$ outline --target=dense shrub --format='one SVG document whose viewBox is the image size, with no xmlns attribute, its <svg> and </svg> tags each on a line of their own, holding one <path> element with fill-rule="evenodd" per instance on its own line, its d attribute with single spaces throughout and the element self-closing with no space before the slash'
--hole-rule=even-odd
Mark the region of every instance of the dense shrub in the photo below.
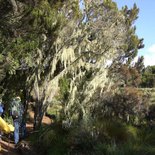
<svg viewBox="0 0 155 155">
<path fill-rule="evenodd" d="M 111 119 L 118 119 L 123 121 L 124 122 L 130 123 L 134 125 L 138 125 L 143 123 L 146 113 L 147 115 L 148 105 L 148 96 L 144 95 L 144 94 L 142 91 L 135 88 L 130 87 L 126 87 L 119 90 L 110 97 L 107 95 L 108 97 L 103 96 L 103 98 L 100 103 L 94 110 L 92 116 L 95 118 L 104 119 L 102 118 Z"/>
<path fill-rule="evenodd" d="M 104 122 L 96 122 L 96 120 L 89 126 L 83 123 L 77 124 L 78 125 L 66 130 L 66 129 L 61 128 L 60 124 L 40 131 L 39 135 L 40 139 L 38 144 L 40 150 L 40 154 L 53 155 L 63 155 L 67 154 L 72 155 L 97 155 L 101 154 L 108 155 L 152 155 L 155 153 L 154 144 L 155 146 L 155 131 L 148 128 L 140 128 L 134 127 L 130 125 L 123 124 L 119 121 L 117 122 L 113 122 L 109 120 L 105 120 Z M 96 125 L 94 128 L 91 128 L 92 125 Z"/>
</svg>

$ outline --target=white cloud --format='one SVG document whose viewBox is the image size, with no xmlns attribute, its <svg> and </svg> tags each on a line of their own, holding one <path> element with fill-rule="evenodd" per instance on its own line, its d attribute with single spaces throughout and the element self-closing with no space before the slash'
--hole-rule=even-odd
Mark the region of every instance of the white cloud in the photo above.
<svg viewBox="0 0 155 155">
<path fill-rule="evenodd" d="M 147 52 L 144 56 L 144 62 L 145 66 L 151 65 L 155 65 L 155 44 L 154 44 L 148 48 Z"/>
<path fill-rule="evenodd" d="M 154 53 L 155 55 L 155 44 L 154 44 L 147 50 L 151 53 Z"/>
<path fill-rule="evenodd" d="M 144 65 L 147 66 L 151 66 L 155 65 L 155 54 L 151 55 L 145 55 L 144 58 Z"/>
</svg>

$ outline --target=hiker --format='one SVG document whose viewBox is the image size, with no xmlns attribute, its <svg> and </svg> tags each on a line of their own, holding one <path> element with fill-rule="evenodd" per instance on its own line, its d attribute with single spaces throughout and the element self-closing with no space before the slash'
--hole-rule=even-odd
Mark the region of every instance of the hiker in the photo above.
<svg viewBox="0 0 155 155">
<path fill-rule="evenodd" d="M 2 100 L 0 100 L 0 116 L 3 117 L 4 111 L 4 105 L 2 104 Z"/>
<path fill-rule="evenodd" d="M 23 117 L 21 124 L 21 137 L 22 139 L 26 137 L 27 132 L 26 127 L 26 121 Z"/>
<path fill-rule="evenodd" d="M 19 133 L 22 122 L 23 116 L 24 108 L 22 104 L 21 99 L 20 97 L 16 97 L 11 103 L 11 116 L 12 116 L 15 129 L 14 132 L 14 142 L 16 145 L 19 141 L 19 137 L 20 139 L 19 134 L 21 133 Z"/>
<path fill-rule="evenodd" d="M 0 101 L 0 118 L 2 115 L 4 110 L 3 109 L 2 101 Z M 0 128 L 0 142 L 1 144 L 2 136 L 2 132 Z M 2 150 L 1 145 L 0 143 L 0 152 Z"/>
<path fill-rule="evenodd" d="M 14 131 L 14 127 L 10 124 L 9 124 L 1 117 L 4 112 L 4 107 L 1 101 L 0 103 L 0 153 L 2 150 L 2 145 L 1 147 L 2 137 L 3 133 L 8 134 L 9 134 Z"/>
</svg>

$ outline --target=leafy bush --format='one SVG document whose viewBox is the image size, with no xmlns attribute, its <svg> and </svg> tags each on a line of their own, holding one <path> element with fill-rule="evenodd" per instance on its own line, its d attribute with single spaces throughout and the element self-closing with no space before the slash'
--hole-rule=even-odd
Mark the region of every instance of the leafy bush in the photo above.
<svg viewBox="0 0 155 155">
<path fill-rule="evenodd" d="M 103 97 L 103 98 L 98 106 L 96 107 L 95 108 L 92 115 L 93 115 L 93 117 L 100 119 L 116 119 L 124 121 L 122 122 L 127 122 L 135 125 L 139 125 L 144 123 L 143 121 L 147 112 L 148 107 L 147 102 L 148 104 L 148 97 L 144 95 L 144 94 L 142 91 L 132 87 L 126 87 L 128 88 L 123 88 L 121 89 L 110 97 L 107 95 L 108 97 Z"/>
<path fill-rule="evenodd" d="M 154 144 L 155 146 L 155 129 L 150 129 L 147 127 L 143 127 L 138 128 L 131 125 L 128 125 L 118 120 L 109 120 L 105 119 L 104 121 L 94 120 L 88 123 L 83 123 L 81 122 L 75 126 L 67 129 L 62 128 L 61 124 L 56 124 L 52 126 L 45 128 L 45 127 L 40 131 L 38 136 L 39 138 L 38 148 L 41 155 L 45 154 L 50 155 L 68 155 L 66 154 L 73 155 L 97 155 L 101 154 L 106 155 L 154 155 L 155 153 Z"/>
<path fill-rule="evenodd" d="M 60 124 L 55 124 L 51 126 L 45 128 L 45 126 L 41 131 L 40 129 L 39 136 L 38 134 L 39 139 L 37 143 L 37 147 L 41 155 L 47 154 L 52 155 L 60 155 L 65 154 L 63 155 L 67 154 L 68 148 L 66 138 L 67 140 L 67 137 L 68 131 L 63 129 L 62 128 Z"/>
</svg>

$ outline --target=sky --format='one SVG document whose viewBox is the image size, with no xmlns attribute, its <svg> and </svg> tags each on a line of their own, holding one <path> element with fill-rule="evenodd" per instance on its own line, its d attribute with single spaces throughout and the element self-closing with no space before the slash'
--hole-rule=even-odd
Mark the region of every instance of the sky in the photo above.
<svg viewBox="0 0 155 155">
<path fill-rule="evenodd" d="M 144 48 L 139 50 L 138 55 L 139 56 L 144 56 L 144 62 L 145 66 L 151 65 L 155 65 L 155 0 L 112 0 L 116 2 L 117 2 L 118 7 L 121 8 L 122 8 L 122 6 L 126 5 L 130 8 L 132 7 L 134 3 L 136 3 L 138 8 L 140 9 L 139 13 L 139 17 L 136 21 L 135 23 L 137 30 L 136 28 L 136 33 L 139 37 L 140 38 L 144 38 L 144 42 L 145 46 Z"/>
</svg>

